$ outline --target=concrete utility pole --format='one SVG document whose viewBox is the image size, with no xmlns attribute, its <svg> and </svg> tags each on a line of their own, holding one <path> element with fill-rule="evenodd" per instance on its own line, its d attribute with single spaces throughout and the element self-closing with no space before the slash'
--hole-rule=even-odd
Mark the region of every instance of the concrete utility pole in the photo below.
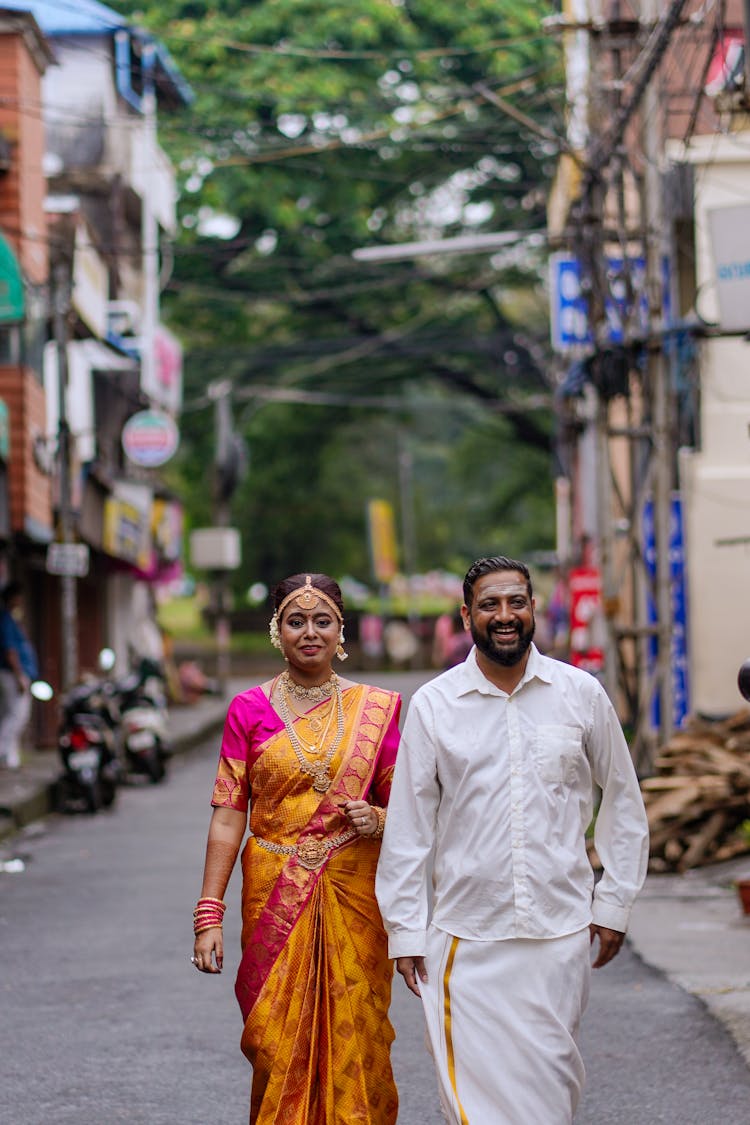
<svg viewBox="0 0 750 1125">
<path fill-rule="evenodd" d="M 210 384 L 209 393 L 215 403 L 215 436 L 216 478 L 215 521 L 216 527 L 227 528 L 230 524 L 230 504 L 221 487 L 220 478 L 221 469 L 228 461 L 232 436 L 232 418 L 231 405 L 232 383 L 227 379 Z M 216 673 L 222 695 L 226 695 L 231 663 L 230 650 L 231 628 L 228 603 L 229 599 L 228 573 L 226 569 L 217 569 L 214 584 L 216 607 L 216 617 L 215 634 L 217 657 Z"/>
<path fill-rule="evenodd" d="M 54 334 L 57 352 L 58 392 L 58 437 L 57 446 L 59 493 L 59 525 L 60 539 L 63 544 L 70 544 L 74 542 L 71 494 L 70 435 L 67 414 L 68 362 L 68 319 L 71 297 L 70 262 L 64 257 L 56 263 L 53 270 L 54 292 Z M 74 574 L 65 573 L 60 576 L 61 606 L 61 682 L 63 692 L 76 682 L 78 676 L 77 597 L 77 580 Z"/>
<path fill-rule="evenodd" d="M 673 614 L 670 550 L 671 540 L 671 508 L 673 484 L 673 438 L 670 422 L 670 380 L 661 331 L 664 327 L 664 291 L 670 280 L 665 275 L 664 265 L 670 258 L 663 190 L 663 110 L 657 82 L 653 77 L 644 93 L 643 134 L 642 140 L 645 168 L 643 209 L 650 330 L 647 375 L 652 397 L 653 495 L 656 554 L 656 585 L 654 593 L 656 607 L 658 652 L 656 660 L 655 685 L 660 697 L 659 735 L 663 743 L 673 734 L 673 713 L 672 648 Z M 645 29 L 650 29 L 659 17 L 660 0 L 643 0 L 641 18 Z"/>
<path fill-rule="evenodd" d="M 156 99 L 154 81 L 154 43 L 144 42 L 142 59 L 143 79 L 142 109 L 143 113 L 143 131 L 144 187 L 141 202 L 141 244 L 143 285 L 142 296 L 141 350 L 141 375 L 142 385 L 150 396 L 156 384 L 156 367 L 155 340 L 159 317 L 159 229 L 153 197 L 157 148 Z"/>
</svg>

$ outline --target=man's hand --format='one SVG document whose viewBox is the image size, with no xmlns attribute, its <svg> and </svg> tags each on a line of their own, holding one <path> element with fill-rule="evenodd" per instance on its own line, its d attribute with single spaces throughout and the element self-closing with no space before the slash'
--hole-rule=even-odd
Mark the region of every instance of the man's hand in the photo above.
<svg viewBox="0 0 750 1125">
<path fill-rule="evenodd" d="M 424 957 L 420 956 L 418 957 L 401 957 L 396 960 L 396 969 L 402 976 L 409 990 L 419 997 L 421 996 L 417 978 L 425 984 L 428 980 Z"/>
<path fill-rule="evenodd" d="M 620 950 L 624 941 L 625 933 L 591 923 L 589 927 L 590 931 L 590 940 L 593 945 L 595 937 L 599 937 L 599 950 L 598 955 L 592 966 L 594 968 L 602 967 L 614 958 Z"/>
</svg>

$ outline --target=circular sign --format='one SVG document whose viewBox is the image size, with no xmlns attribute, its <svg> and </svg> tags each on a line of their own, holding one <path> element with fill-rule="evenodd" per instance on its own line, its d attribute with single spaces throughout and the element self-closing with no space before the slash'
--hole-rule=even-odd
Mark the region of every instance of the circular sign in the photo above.
<svg viewBox="0 0 750 1125">
<path fill-rule="evenodd" d="M 179 443 L 179 434 L 175 421 L 168 415 L 154 410 L 145 410 L 135 414 L 126 422 L 122 432 L 122 446 L 127 457 L 135 464 L 146 467 L 157 467 L 168 461 L 175 453 Z"/>
</svg>

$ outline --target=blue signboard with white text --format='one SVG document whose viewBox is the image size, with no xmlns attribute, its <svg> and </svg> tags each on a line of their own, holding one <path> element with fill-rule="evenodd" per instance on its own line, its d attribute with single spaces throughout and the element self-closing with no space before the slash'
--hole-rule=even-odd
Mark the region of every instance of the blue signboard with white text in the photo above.
<svg viewBox="0 0 750 1125">
<path fill-rule="evenodd" d="M 690 692 L 688 658 L 688 621 L 687 588 L 681 496 L 674 494 L 671 501 L 669 547 L 672 605 L 672 639 L 670 656 L 673 702 L 673 727 L 680 730 L 690 711 Z M 655 583 L 657 559 L 653 501 L 647 499 L 643 512 L 644 561 L 648 575 Z M 651 636 L 648 643 L 648 667 L 651 674 L 655 669 L 658 652 L 658 639 Z M 658 692 L 654 692 L 651 704 L 651 723 L 656 730 L 660 727 L 660 701 Z M 655 601 L 650 592 L 647 598 L 647 617 L 649 624 L 656 625 L 658 618 Z"/>
<path fill-rule="evenodd" d="M 586 299 L 581 288 L 581 269 L 579 261 L 571 255 L 560 253 L 550 256 L 550 308 L 552 344 L 556 351 L 561 352 L 593 344 Z M 646 262 L 642 257 L 627 259 L 608 257 L 606 275 L 608 294 L 605 300 L 605 309 L 608 325 L 608 341 L 613 344 L 623 343 L 626 337 L 625 326 L 633 318 L 632 310 L 635 305 L 635 329 L 644 335 L 648 332 L 649 312 L 646 291 Z"/>
</svg>

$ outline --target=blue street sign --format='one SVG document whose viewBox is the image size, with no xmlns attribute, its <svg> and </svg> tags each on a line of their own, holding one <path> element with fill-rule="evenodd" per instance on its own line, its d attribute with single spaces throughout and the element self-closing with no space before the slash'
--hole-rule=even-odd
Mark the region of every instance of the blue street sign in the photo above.
<svg viewBox="0 0 750 1125">
<path fill-rule="evenodd" d="M 687 591 L 681 497 L 677 493 L 671 498 L 669 548 L 672 603 L 672 637 L 670 659 L 672 679 L 673 709 L 673 726 L 680 730 L 690 711 L 690 695 L 687 634 L 688 628 Z M 656 576 L 656 546 L 653 501 L 647 500 L 644 505 L 643 520 L 644 560 L 647 572 L 653 581 Z M 651 675 L 655 669 L 658 652 L 658 638 L 650 637 L 648 644 L 648 668 Z M 660 725 L 660 701 L 658 692 L 654 692 L 651 703 L 651 721 L 654 728 L 658 729 Z M 647 619 L 650 624 L 656 624 L 658 617 L 654 599 L 649 592 L 647 599 Z"/>
<path fill-rule="evenodd" d="M 556 351 L 562 352 L 593 344 L 586 300 L 581 290 L 581 268 L 577 258 L 560 252 L 550 256 L 550 308 L 552 345 Z M 641 256 L 627 259 L 627 274 L 624 258 L 608 258 L 606 271 L 608 294 L 605 300 L 605 312 L 608 324 L 608 341 L 614 345 L 625 341 L 625 328 L 631 309 L 628 299 L 629 286 L 635 297 L 638 330 L 645 335 L 649 324 L 649 313 L 646 292 L 646 262 Z"/>
</svg>

